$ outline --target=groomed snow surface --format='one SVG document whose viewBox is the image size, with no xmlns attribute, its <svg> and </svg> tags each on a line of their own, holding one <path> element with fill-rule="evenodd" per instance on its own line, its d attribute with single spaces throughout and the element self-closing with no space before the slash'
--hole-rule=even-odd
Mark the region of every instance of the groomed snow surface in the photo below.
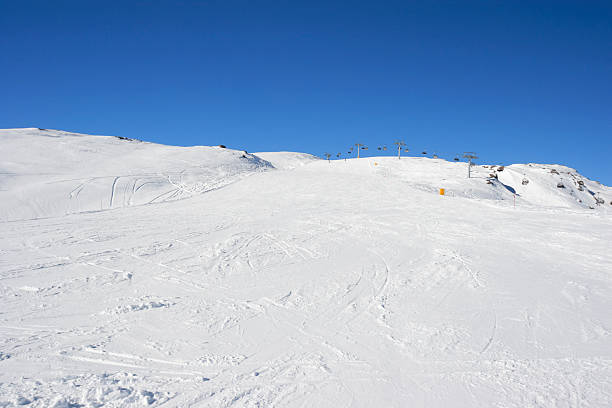
<svg viewBox="0 0 612 408">
<path fill-rule="evenodd" d="M 0 407 L 455 407 L 611 407 L 612 395 L 612 190 L 566 167 L 554 165 L 473 166 L 473 178 L 467 180 L 467 164 L 436 159 L 379 157 L 326 162 L 304 154 L 280 152 L 254 154 L 218 147 L 173 147 L 123 139 L 35 129 L 0 130 L 0 227 Z"/>
</svg>

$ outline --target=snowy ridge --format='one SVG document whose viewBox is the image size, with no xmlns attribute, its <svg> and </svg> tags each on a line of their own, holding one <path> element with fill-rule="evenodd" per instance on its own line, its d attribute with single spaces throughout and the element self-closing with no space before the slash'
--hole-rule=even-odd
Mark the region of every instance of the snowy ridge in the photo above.
<svg viewBox="0 0 612 408">
<path fill-rule="evenodd" d="M 315 161 L 321 160 L 320 158 L 306 153 L 284 152 L 258 152 L 253 154 L 273 164 L 274 167 L 278 169 L 289 170 L 309 164 Z"/>
<path fill-rule="evenodd" d="M 177 200 L 212 190 L 229 184 L 247 175 L 273 168 L 271 164 L 253 155 L 240 151 L 207 146 L 185 147 L 167 146 L 110 136 L 95 136 L 52 130 L 33 129 L 0 129 L 0 143 L 7 158 L 0 165 L 0 220 L 10 220 L 49 217 L 81 212 L 94 211 Z"/>
<path fill-rule="evenodd" d="M 326 168 L 339 173 L 359 174 L 365 176 L 374 175 L 400 181 L 408 188 L 438 194 L 443 187 L 447 196 L 479 200 L 496 200 L 528 207 L 545 208 L 592 209 L 604 211 L 612 211 L 612 188 L 591 180 L 581 175 L 574 169 L 562 165 L 516 164 L 510 166 L 474 165 L 471 170 L 471 178 L 468 179 L 467 163 L 450 162 L 442 159 L 434 159 L 418 157 L 404 157 L 399 160 L 395 157 L 386 156 L 343 160 L 319 161 L 308 167 L 309 171 L 319 171 Z"/>
<path fill-rule="evenodd" d="M 525 200 L 535 205 L 542 206 L 574 207 L 603 209 L 612 208 L 612 188 L 591 180 L 581 175 L 574 169 L 565 166 L 538 164 L 516 164 L 506 167 L 506 171 L 498 173 L 499 181 L 515 186 L 516 192 Z"/>
<path fill-rule="evenodd" d="M 0 137 L 12 153 L 2 164 L 2 200 L 19 191 L 23 200 L 39 200 L 40 206 L 20 210 L 21 202 L 3 203 L 0 239 L 0 407 L 164 407 L 420 407 L 425 408 L 518 407 L 611 407 L 612 403 L 612 219 L 609 188 L 580 176 L 575 170 L 553 165 L 473 166 L 473 178 L 467 179 L 467 164 L 434 159 L 385 157 L 333 161 L 317 160 L 299 153 L 263 153 L 259 156 L 215 147 L 176 148 L 106 137 L 28 130 L 9 130 Z M 64 215 L 67 188 L 83 181 L 82 170 L 107 182 L 99 190 L 87 184 L 79 196 L 108 200 L 113 177 L 182 171 L 187 185 L 218 182 L 224 187 L 155 205 L 122 205 L 121 178 L 115 183 L 112 211 L 85 211 Z M 160 194 L 174 186 L 160 177 Z M 48 218 L 18 219 L 29 214 L 48 214 Z M 605 204 L 592 204 L 595 196 L 605 197 Z"/>
<path fill-rule="evenodd" d="M 437 193 L 440 188 L 446 188 L 447 195 L 474 199 L 511 200 L 518 199 L 520 204 L 572 208 L 605 208 L 612 202 L 612 189 L 581 176 L 576 170 L 560 165 L 518 164 L 503 168 L 499 166 L 474 166 L 472 179 L 466 179 L 466 164 L 450 162 L 441 159 L 377 157 L 361 159 L 336 160 L 329 163 L 309 154 L 288 152 L 264 152 L 252 154 L 224 148 L 203 146 L 185 147 L 167 146 L 110 136 L 94 136 L 47 129 L 0 129 L 0 141 L 7 158 L 0 166 L 0 221 L 50 217 L 82 212 L 94 211 L 172 201 L 187 198 L 225 186 L 251 174 L 272 169 L 290 170 L 309 165 L 313 171 L 331 163 L 338 172 L 371 173 L 402 180 L 416 189 Z"/>
</svg>

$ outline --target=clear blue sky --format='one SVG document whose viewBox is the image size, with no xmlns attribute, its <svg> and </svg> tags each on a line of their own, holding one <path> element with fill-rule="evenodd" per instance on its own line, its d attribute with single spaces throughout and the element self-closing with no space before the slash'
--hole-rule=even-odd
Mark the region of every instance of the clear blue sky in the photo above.
<svg viewBox="0 0 612 408">
<path fill-rule="evenodd" d="M 368 144 L 372 155 L 376 146 L 403 138 L 414 152 L 435 151 L 452 158 L 455 153 L 472 149 L 488 163 L 553 162 L 565 164 L 612 186 L 612 1 L 369 1 L 89 1 L 50 1 L 4 0 L 0 2 L 0 127 L 43 127 L 99 134 L 112 134 L 175 145 L 222 144 L 251 151 L 286 150 L 317 154 L 343 152 L 356 140 Z"/>
</svg>

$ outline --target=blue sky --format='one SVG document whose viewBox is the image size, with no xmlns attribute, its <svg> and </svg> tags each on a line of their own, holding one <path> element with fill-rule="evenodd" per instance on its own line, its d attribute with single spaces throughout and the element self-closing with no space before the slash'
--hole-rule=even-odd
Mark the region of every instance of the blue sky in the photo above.
<svg viewBox="0 0 612 408">
<path fill-rule="evenodd" d="M 99 134 L 111 134 L 176 145 L 221 144 L 250 151 L 287 150 L 317 154 L 343 152 L 356 141 L 368 144 L 372 155 L 376 147 L 402 138 L 415 154 L 425 150 L 451 158 L 460 151 L 476 151 L 486 163 L 538 162 L 566 164 L 599 181 L 612 186 L 612 1 L 345 1 L 47 1 L 9 0 L 0 2 L 0 81 L 0 127 L 41 127 Z"/>
</svg>

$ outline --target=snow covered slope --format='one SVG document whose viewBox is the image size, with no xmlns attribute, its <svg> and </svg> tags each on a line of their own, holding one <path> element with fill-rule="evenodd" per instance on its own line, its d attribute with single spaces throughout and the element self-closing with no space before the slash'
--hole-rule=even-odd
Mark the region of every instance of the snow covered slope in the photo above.
<svg viewBox="0 0 612 408">
<path fill-rule="evenodd" d="M 607 203 L 591 209 L 576 200 L 560 200 L 570 189 L 558 189 L 550 177 L 572 178 L 530 165 L 506 167 L 490 185 L 487 181 L 491 168 L 474 167 L 474 179 L 466 180 L 467 164 L 428 159 L 372 158 L 292 165 L 291 155 L 282 154 L 285 170 L 259 171 L 270 166 L 255 157 L 239 181 L 188 199 L 52 217 L 0 222 L 0 407 L 429 407 L 612 407 L 612 214 Z M 589 190 L 607 195 L 609 188 L 581 178 Z M 12 161 L 25 164 L 30 158 L 26 145 Z M 78 178 L 79 168 L 65 168 L 60 179 Z M 131 161 L 145 162 L 153 148 L 145 148 Z M 206 147 L 192 154 L 230 154 Z M 13 166 L 13 172 L 34 173 L 36 168 Z M 547 188 L 549 193 L 520 190 L 521 186 Z M 520 194 L 514 209 L 512 187 Z M 437 194 L 440 187 L 449 191 L 444 197 Z"/>
<path fill-rule="evenodd" d="M 318 162 L 319 166 L 331 164 L 308 154 L 287 152 L 266 152 L 250 154 L 240 151 L 208 146 L 186 147 L 167 146 L 110 136 L 94 136 L 60 131 L 32 129 L 0 129 L 0 140 L 5 158 L 0 164 L 0 220 L 40 218 L 177 200 L 222 187 L 254 173 L 274 168 L 288 170 Z M 338 171 L 366 171 L 401 179 L 415 187 L 436 193 L 441 186 L 451 195 L 481 199 L 510 200 L 516 190 L 522 202 L 542 206 L 557 206 L 581 208 L 598 207 L 597 198 L 609 205 L 612 198 L 612 189 L 582 177 L 575 170 L 562 166 L 540 165 L 515 165 L 507 167 L 505 172 L 497 170 L 500 166 L 478 166 L 474 168 L 474 179 L 466 180 L 466 164 L 449 162 L 440 159 L 408 158 L 399 161 L 389 157 L 365 159 Z M 491 173 L 497 174 L 499 178 L 486 181 Z M 526 185 L 521 184 L 527 177 L 531 182 Z"/>
<path fill-rule="evenodd" d="M 515 186 L 517 193 L 525 200 L 535 205 L 542 206 L 548 206 L 594 208 L 609 208 L 612 204 L 612 189 L 582 176 L 574 169 L 559 165 L 545 165 L 533 164 L 515 164 L 507 167 L 501 172 L 496 171 L 500 166 L 493 167 L 493 171 L 497 173 L 499 181 Z"/>
<path fill-rule="evenodd" d="M 288 170 L 308 164 L 314 161 L 322 160 L 314 156 L 306 153 L 284 152 L 258 152 L 253 154 L 273 164 L 275 168 Z"/>
<path fill-rule="evenodd" d="M 444 187 L 446 195 L 481 200 L 502 200 L 522 206 L 543 208 L 556 207 L 572 208 L 577 210 L 588 209 L 608 211 L 612 210 L 612 188 L 591 180 L 581 175 L 574 169 L 560 165 L 516 164 L 510 166 L 474 165 L 471 170 L 471 178 L 468 179 L 468 163 L 451 162 L 441 159 L 407 157 L 400 160 L 390 157 L 374 157 L 357 160 L 352 159 L 318 163 L 316 169 L 322 168 L 326 165 L 332 165 L 339 172 L 374 174 L 401 181 L 409 187 L 439 195 L 439 189 Z M 310 170 L 316 170 L 311 165 Z"/>
<path fill-rule="evenodd" d="M 244 152 L 216 147 L 184 147 L 168 146 L 109 136 L 95 136 L 52 130 L 31 129 L 0 129 L 0 143 L 2 147 L 3 157 L 0 167 L 0 220 L 10 220 L 47 217 L 79 212 L 92 211 L 181 199 L 212 190 L 233 182 L 247 175 L 272 168 L 267 162 Z"/>
</svg>

